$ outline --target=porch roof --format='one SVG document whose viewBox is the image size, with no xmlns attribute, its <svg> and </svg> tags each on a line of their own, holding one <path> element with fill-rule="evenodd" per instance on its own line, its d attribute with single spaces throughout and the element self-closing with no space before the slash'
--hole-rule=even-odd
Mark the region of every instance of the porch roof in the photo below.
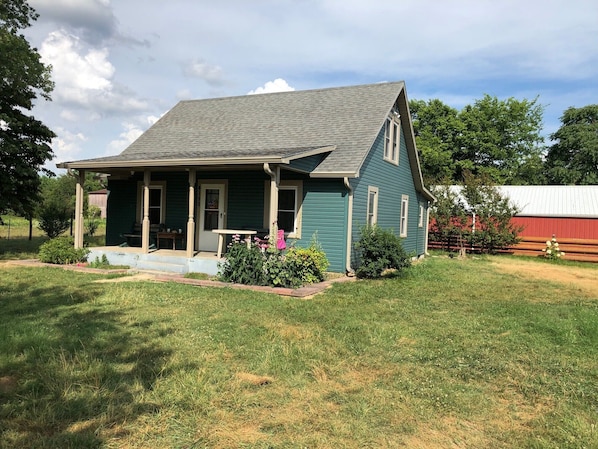
<svg viewBox="0 0 598 449">
<path fill-rule="evenodd" d="M 204 151 L 200 153 L 191 151 L 180 151 L 172 152 L 161 151 L 151 152 L 151 159 L 148 154 L 140 153 L 130 155 L 123 153 L 118 155 L 72 162 L 61 164 L 63 168 L 107 170 L 148 167 L 176 167 L 248 165 L 268 163 L 288 164 L 293 160 L 334 151 L 337 146 L 329 145 L 330 146 L 278 149 L 262 149 L 258 150 L 248 149 L 230 150 L 224 158 L 218 150 Z"/>
</svg>

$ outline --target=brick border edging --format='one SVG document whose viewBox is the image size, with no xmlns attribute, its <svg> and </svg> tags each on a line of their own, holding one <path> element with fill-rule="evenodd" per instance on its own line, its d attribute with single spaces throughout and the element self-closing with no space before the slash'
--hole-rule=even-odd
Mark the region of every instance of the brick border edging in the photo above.
<svg viewBox="0 0 598 449">
<path fill-rule="evenodd" d="M 342 276 L 327 280 L 316 284 L 312 284 L 295 289 L 279 287 L 258 286 L 230 283 L 220 281 L 192 279 L 177 274 L 167 275 L 162 272 L 152 272 L 143 270 L 131 269 L 106 269 L 94 268 L 81 265 L 66 265 L 43 263 L 36 259 L 28 259 L 24 260 L 13 260 L 5 261 L 5 263 L 27 266 L 47 267 L 60 268 L 67 270 L 92 273 L 97 274 L 132 274 L 141 273 L 150 274 L 152 280 L 160 282 L 172 282 L 201 287 L 229 288 L 256 291 L 275 294 L 282 296 L 301 298 L 309 297 L 322 292 L 336 282 L 342 282 L 355 281 L 356 277 Z"/>
</svg>

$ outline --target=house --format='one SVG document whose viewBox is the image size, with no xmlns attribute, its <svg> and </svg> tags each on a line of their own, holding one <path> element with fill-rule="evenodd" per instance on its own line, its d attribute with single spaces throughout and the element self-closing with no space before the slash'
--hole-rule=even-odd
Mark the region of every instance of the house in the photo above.
<svg viewBox="0 0 598 449">
<path fill-rule="evenodd" d="M 423 186 L 404 81 L 374 84 L 180 102 L 119 155 L 63 163 L 59 166 L 78 172 L 79 179 L 84 179 L 86 171 L 108 174 L 106 244 L 117 252 L 127 236 L 137 235 L 141 254 L 155 254 L 154 245 L 164 248 L 160 235 L 169 230 L 180 236 L 165 242 L 188 261 L 184 271 L 210 271 L 192 262 L 208 252 L 214 260 L 220 238 L 228 233 L 245 231 L 275 235 L 281 228 L 290 244 L 306 247 L 315 236 L 329 259 L 331 272 L 352 272 L 356 262 L 353 244 L 359 237 L 361 226 L 376 223 L 383 228 L 391 228 L 404 239 L 404 248 L 418 257 L 426 253 L 428 208 L 434 196 Z M 83 245 L 83 225 L 78 225 L 75 234 L 75 246 Z M 78 223 L 82 223 L 82 200 L 77 200 Z M 78 184 L 76 198 L 82 198 L 82 188 Z"/>
</svg>

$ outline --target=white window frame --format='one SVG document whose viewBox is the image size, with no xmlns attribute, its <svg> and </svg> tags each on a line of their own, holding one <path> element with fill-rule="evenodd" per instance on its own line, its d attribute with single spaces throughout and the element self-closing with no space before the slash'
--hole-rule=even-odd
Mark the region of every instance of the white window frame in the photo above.
<svg viewBox="0 0 598 449">
<path fill-rule="evenodd" d="M 166 203 L 166 181 L 161 181 L 159 182 L 154 182 L 148 186 L 150 190 L 160 190 L 161 194 L 160 195 L 161 202 L 160 207 L 160 222 L 155 224 L 164 224 L 165 217 Z M 138 188 L 137 215 L 140 224 L 143 222 L 143 188 L 144 186 L 142 182 L 138 182 Z"/>
<path fill-rule="evenodd" d="M 424 208 L 423 204 L 420 203 L 419 208 L 418 226 L 419 228 L 423 228 L 424 224 Z"/>
<path fill-rule="evenodd" d="M 407 237 L 408 231 L 408 219 L 409 199 L 409 195 L 402 195 L 401 200 L 400 223 L 400 237 Z"/>
<path fill-rule="evenodd" d="M 385 122 L 384 151 L 384 160 L 395 165 L 399 165 L 400 143 L 400 116 L 394 112 L 392 116 L 388 116 Z"/>
<path fill-rule="evenodd" d="M 378 203 L 379 191 L 378 187 L 368 186 L 368 192 L 366 202 L 366 222 L 368 226 L 372 226 L 377 223 L 378 207 Z"/>
<path fill-rule="evenodd" d="M 298 180 L 296 181 L 280 181 L 279 186 L 279 190 L 295 190 L 295 199 L 294 222 L 295 230 L 288 230 L 284 229 L 285 234 L 288 238 L 301 239 L 302 215 L 303 183 L 303 181 Z M 264 212 L 263 225 L 265 229 L 270 229 L 269 219 L 270 189 L 270 181 L 265 181 Z M 279 211 L 277 204 L 277 215 Z"/>
</svg>

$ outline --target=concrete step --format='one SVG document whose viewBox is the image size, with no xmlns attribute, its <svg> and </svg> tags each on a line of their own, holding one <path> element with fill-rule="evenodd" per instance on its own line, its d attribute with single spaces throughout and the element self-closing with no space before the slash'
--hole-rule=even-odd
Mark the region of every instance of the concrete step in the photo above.
<svg viewBox="0 0 598 449">
<path fill-rule="evenodd" d="M 169 272 L 181 274 L 185 274 L 188 270 L 186 264 L 184 265 L 177 263 L 170 263 L 162 261 L 139 260 L 136 264 L 135 269 L 140 270 L 149 270 L 156 271 Z"/>
</svg>

